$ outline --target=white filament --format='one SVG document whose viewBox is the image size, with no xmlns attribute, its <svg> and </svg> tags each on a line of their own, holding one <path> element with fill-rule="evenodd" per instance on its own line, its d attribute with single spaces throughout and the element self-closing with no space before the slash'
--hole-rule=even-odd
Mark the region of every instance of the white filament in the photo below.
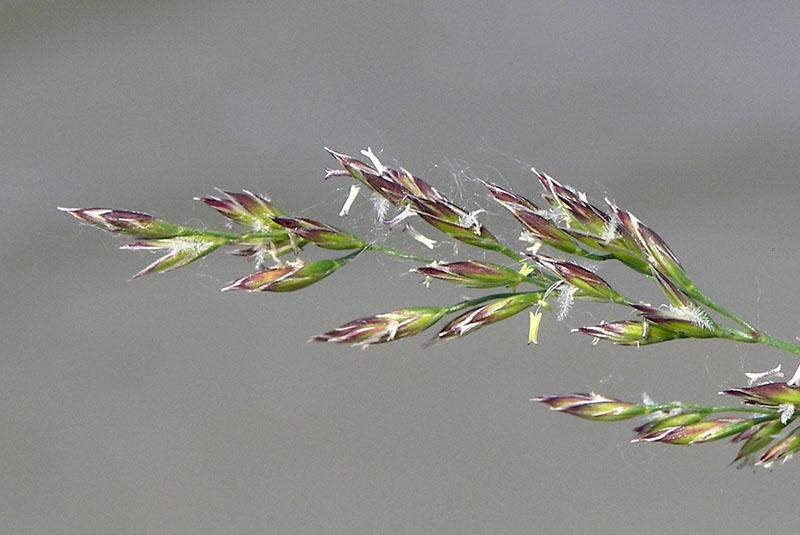
<svg viewBox="0 0 800 535">
<path fill-rule="evenodd" d="M 361 154 L 368 158 L 371 162 L 379 175 L 383 175 L 387 170 L 386 168 L 372 151 L 371 147 L 369 147 L 365 150 L 360 150 Z"/>
<path fill-rule="evenodd" d="M 360 187 L 356 185 L 351 185 L 348 195 L 338 215 L 342 217 L 349 215 L 349 211 L 353 203 L 358 195 L 360 191 Z"/>
<path fill-rule="evenodd" d="M 422 234 L 416 230 L 410 225 L 406 225 L 405 230 L 408 231 L 412 238 L 421 243 L 429 249 L 433 249 L 435 244 L 436 244 L 436 240 L 431 239 Z"/>
<path fill-rule="evenodd" d="M 751 386 L 756 383 L 762 380 L 779 377 L 780 378 L 784 377 L 783 371 L 782 373 L 780 364 L 773 369 L 762 372 L 746 372 L 745 374 L 748 379 L 748 386 Z"/>
</svg>

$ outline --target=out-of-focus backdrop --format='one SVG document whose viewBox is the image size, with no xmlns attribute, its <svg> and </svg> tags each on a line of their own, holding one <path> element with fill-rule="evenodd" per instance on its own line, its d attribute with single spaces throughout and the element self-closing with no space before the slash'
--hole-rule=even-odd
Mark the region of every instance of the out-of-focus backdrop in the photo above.
<svg viewBox="0 0 800 535">
<path fill-rule="evenodd" d="M 624 310 L 579 306 L 562 324 L 545 316 L 538 346 L 526 346 L 527 322 L 522 315 L 455 342 L 422 349 L 426 337 L 360 351 L 340 346 L 307 344 L 307 337 L 354 318 L 402 306 L 451 302 L 470 292 L 440 284 L 426 290 L 404 262 L 365 256 L 316 286 L 291 295 L 220 293 L 218 288 L 251 269 L 239 259 L 219 253 L 178 272 L 127 282 L 152 257 L 115 249 L 122 241 L 81 225 L 55 210 L 56 205 L 139 209 L 181 223 L 223 225 L 219 216 L 191 199 L 216 187 L 247 188 L 270 195 L 284 209 L 378 237 L 367 198 L 360 198 L 345 222 L 336 215 L 350 184 L 345 180 L 322 181 L 326 145 L 352 153 L 370 145 L 387 163 L 404 165 L 475 209 L 482 194 L 471 179 L 484 176 L 538 199 L 530 164 L 601 199 L 606 194 L 639 215 L 671 244 L 700 286 L 727 306 L 787 339 L 800 335 L 797 236 L 800 190 L 800 9 L 797 3 L 295 2 L 34 1 L 4 2 L 0 8 L 0 220 L 2 227 L 0 294 L 0 532 L 10 534 L 481 533 L 774 532 L 797 521 L 797 462 L 756 473 L 727 466 L 736 449 L 723 443 L 693 448 L 630 444 L 630 424 L 601 425 L 557 415 L 527 400 L 537 394 L 594 390 L 625 398 L 717 402 L 717 390 L 742 383 L 745 373 L 797 362 L 768 348 L 699 341 L 632 349 L 599 344 L 568 332 L 581 324 L 628 317 Z M 518 225 L 486 200 L 485 221 L 498 234 L 517 245 Z M 632 284 L 626 271 L 604 265 L 601 273 L 627 291 L 655 301 L 659 293 L 649 284 Z M 391 242 L 422 253 L 420 245 L 399 234 Z M 438 253 L 453 258 L 451 245 L 442 244 Z"/>
</svg>

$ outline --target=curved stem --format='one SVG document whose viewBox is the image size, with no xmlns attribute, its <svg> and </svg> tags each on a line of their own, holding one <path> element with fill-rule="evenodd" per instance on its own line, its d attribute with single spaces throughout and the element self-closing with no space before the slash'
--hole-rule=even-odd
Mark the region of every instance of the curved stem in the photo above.
<svg viewBox="0 0 800 535">
<path fill-rule="evenodd" d="M 520 263 L 524 262 L 525 258 L 521 255 L 517 253 L 507 246 L 503 245 L 502 248 L 497 250 L 497 252 L 511 259 L 516 263 Z"/>
<path fill-rule="evenodd" d="M 775 338 L 763 332 L 758 335 L 756 342 L 775 348 L 782 350 L 795 355 L 800 356 L 800 345 Z"/>
<path fill-rule="evenodd" d="M 688 296 L 715 311 L 730 320 L 738 324 L 754 334 L 758 333 L 757 329 L 723 307 L 714 302 L 706 296 L 695 287 L 693 286 L 685 289 Z"/>
<path fill-rule="evenodd" d="M 725 338 L 740 342 L 749 343 L 758 343 L 784 351 L 795 355 L 800 356 L 800 345 L 773 337 L 766 333 L 757 329 L 745 321 L 736 316 L 711 300 L 694 287 L 687 290 L 689 296 L 719 313 L 729 319 L 740 325 L 750 332 L 744 333 L 738 331 L 728 330 L 727 333 L 731 336 L 723 336 Z"/>
<path fill-rule="evenodd" d="M 389 255 L 408 260 L 412 260 L 418 262 L 428 264 L 432 263 L 434 260 L 429 258 L 421 257 L 400 251 L 389 247 L 376 244 L 372 244 L 368 245 L 367 250 L 370 251 Z"/>
</svg>

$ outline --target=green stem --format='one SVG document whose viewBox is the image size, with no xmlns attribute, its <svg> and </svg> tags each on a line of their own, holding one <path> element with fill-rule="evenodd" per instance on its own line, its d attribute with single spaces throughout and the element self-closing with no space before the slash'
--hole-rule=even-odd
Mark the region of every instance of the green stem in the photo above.
<svg viewBox="0 0 800 535">
<path fill-rule="evenodd" d="M 684 290 L 688 296 L 713 310 L 730 320 L 740 325 L 752 333 L 758 333 L 758 330 L 748 323 L 735 315 L 723 307 L 714 302 L 693 286 L 684 289 Z"/>
<path fill-rule="evenodd" d="M 747 332 L 718 327 L 713 338 L 725 339 L 743 343 L 758 343 L 790 353 L 800 357 L 800 344 L 797 344 L 776 338 L 762 331 L 758 330 L 751 325 L 712 301 L 701 292 L 695 286 L 690 286 L 684 290 L 688 296 L 747 329 Z M 625 298 L 618 303 L 627 306 L 631 306 L 635 303 Z"/>
<path fill-rule="evenodd" d="M 716 333 L 715 331 L 716 338 L 724 339 L 742 343 L 756 343 L 759 341 L 753 337 L 753 335 L 736 330 L 724 328 L 717 326 Z"/>
<path fill-rule="evenodd" d="M 760 331 L 751 325 L 712 301 L 693 286 L 687 289 L 687 294 L 692 298 L 747 329 L 747 333 L 731 330 L 726 330 L 726 336 L 720 336 L 722 337 L 744 343 L 758 343 L 784 351 L 795 355 L 800 356 L 800 345 L 773 337 L 766 333 Z"/>
<path fill-rule="evenodd" d="M 347 262 L 357 257 L 369 249 L 369 245 L 365 245 L 365 246 L 358 249 L 344 256 L 339 257 L 334 260 L 342 262 Z"/>
<path fill-rule="evenodd" d="M 372 244 L 368 245 L 367 250 L 373 252 L 381 253 L 404 259 L 427 264 L 434 262 L 434 260 L 429 258 L 421 257 L 407 253 L 388 247 L 376 244 Z"/>
<path fill-rule="evenodd" d="M 504 245 L 502 245 L 500 249 L 497 250 L 497 252 L 511 259 L 516 263 L 520 264 L 525 261 L 525 257 L 512 250 L 512 249 Z"/>
<path fill-rule="evenodd" d="M 775 338 L 765 333 L 761 332 L 758 336 L 756 342 L 775 348 L 782 350 L 795 355 L 800 356 L 800 346 L 796 344 Z"/>
</svg>

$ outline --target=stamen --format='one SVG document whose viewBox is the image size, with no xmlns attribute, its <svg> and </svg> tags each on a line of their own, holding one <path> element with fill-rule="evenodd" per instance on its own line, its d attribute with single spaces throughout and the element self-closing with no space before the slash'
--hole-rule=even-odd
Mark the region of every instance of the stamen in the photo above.
<svg viewBox="0 0 800 535">
<path fill-rule="evenodd" d="M 748 386 L 751 386 L 757 382 L 762 380 L 779 377 L 783 379 L 784 375 L 781 371 L 781 366 L 780 364 L 773 369 L 762 372 L 745 372 L 745 374 L 748 379 Z"/>
<path fill-rule="evenodd" d="M 540 324 L 542 317 L 542 312 L 529 312 L 529 327 L 528 344 L 538 344 L 538 333 Z"/>
<path fill-rule="evenodd" d="M 412 238 L 421 243 L 426 247 L 432 250 L 437 242 L 436 241 L 425 236 L 416 230 L 410 225 L 407 224 L 404 230 L 408 231 Z"/>
<path fill-rule="evenodd" d="M 361 154 L 368 158 L 379 175 L 382 175 L 386 173 L 387 169 L 381 162 L 373 152 L 370 146 L 365 150 L 360 150 Z"/>
<path fill-rule="evenodd" d="M 349 215 L 349 211 L 353 203 L 358 195 L 360 191 L 360 187 L 356 185 L 351 185 L 348 196 L 345 201 L 338 215 L 342 217 Z"/>
</svg>

